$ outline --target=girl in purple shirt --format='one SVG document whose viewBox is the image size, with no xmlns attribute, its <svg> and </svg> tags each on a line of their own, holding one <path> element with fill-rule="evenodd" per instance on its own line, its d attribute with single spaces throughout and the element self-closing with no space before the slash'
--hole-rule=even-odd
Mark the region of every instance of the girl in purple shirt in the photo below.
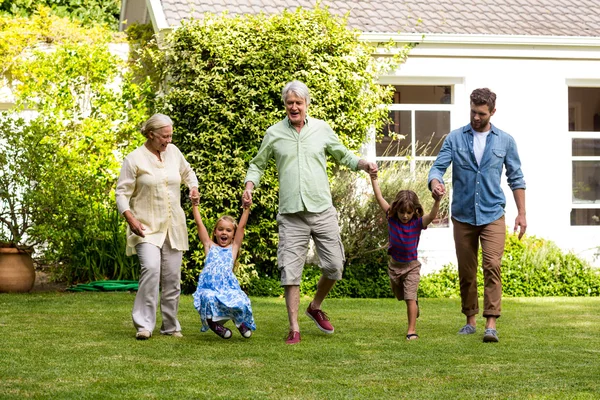
<svg viewBox="0 0 600 400">
<path fill-rule="evenodd" d="M 417 249 L 421 233 L 434 219 L 438 213 L 441 197 L 434 196 L 434 205 L 431 211 L 425 215 L 416 193 L 410 190 L 400 190 L 391 205 L 383 198 L 377 179 L 377 175 L 371 175 L 371 181 L 377 202 L 386 214 L 388 222 L 389 241 L 388 254 L 390 255 L 388 269 L 392 290 L 398 300 L 406 302 L 407 306 L 408 327 L 406 336 L 407 340 L 414 340 L 420 338 L 416 333 L 416 322 L 419 312 L 417 296 L 421 265 L 418 259 Z"/>
</svg>

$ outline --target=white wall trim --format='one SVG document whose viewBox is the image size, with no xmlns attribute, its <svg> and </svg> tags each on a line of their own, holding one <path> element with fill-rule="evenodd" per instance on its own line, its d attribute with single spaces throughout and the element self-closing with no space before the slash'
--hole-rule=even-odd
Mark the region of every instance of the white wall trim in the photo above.
<svg viewBox="0 0 600 400">
<path fill-rule="evenodd" d="M 589 37 L 585 36 L 543 36 L 521 35 L 479 35 L 457 34 L 416 34 L 362 33 L 359 39 L 370 42 L 388 42 L 390 39 L 398 43 L 420 43 L 443 44 L 473 44 L 496 45 L 543 46 L 592 47 L 600 47 L 600 36 Z"/>
<path fill-rule="evenodd" d="M 160 0 L 146 0 L 146 5 L 148 9 L 155 32 L 159 32 L 165 29 L 169 28 L 163 8 Z"/>
</svg>

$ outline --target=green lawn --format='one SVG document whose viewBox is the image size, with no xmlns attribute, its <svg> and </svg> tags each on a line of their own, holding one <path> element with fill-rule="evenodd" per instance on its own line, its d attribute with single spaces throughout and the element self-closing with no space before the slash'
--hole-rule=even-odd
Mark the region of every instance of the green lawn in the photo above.
<svg viewBox="0 0 600 400">
<path fill-rule="evenodd" d="M 179 339 L 157 335 L 148 341 L 135 341 L 130 315 L 134 295 L 127 293 L 38 293 L 21 295 L 0 294 L 0 399 L 42 398 L 188 399 L 197 398 L 248 399 L 375 399 L 391 398 L 434 399 L 600 399 L 600 298 L 504 298 L 504 316 L 498 322 L 500 344 L 486 344 L 481 341 L 484 321 L 480 319 L 477 334 L 466 337 L 455 334 L 464 322 L 458 300 L 424 299 L 420 301 L 422 314 L 418 322 L 419 341 L 406 342 L 405 305 L 391 299 L 333 299 L 325 301 L 324 308 L 331 317 L 337 332 L 329 337 L 321 333 L 305 315 L 301 316 L 302 342 L 294 347 L 285 345 L 287 318 L 283 299 L 252 298 L 258 330 L 250 340 L 242 339 L 236 330 L 232 339 L 224 341 L 211 332 L 199 333 L 200 322 L 189 295 L 182 298 L 179 315 L 185 337 Z M 302 307 L 306 306 L 309 299 L 302 299 Z"/>
</svg>

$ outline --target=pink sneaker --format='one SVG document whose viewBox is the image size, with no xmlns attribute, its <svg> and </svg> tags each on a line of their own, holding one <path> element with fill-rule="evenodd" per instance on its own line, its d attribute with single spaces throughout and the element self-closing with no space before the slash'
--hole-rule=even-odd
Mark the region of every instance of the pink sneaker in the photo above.
<svg viewBox="0 0 600 400">
<path fill-rule="evenodd" d="M 300 332 L 296 331 L 290 331 L 286 339 L 285 343 L 289 345 L 297 344 L 301 341 Z"/>
<path fill-rule="evenodd" d="M 310 303 L 305 313 L 309 317 L 313 320 L 319 329 L 323 332 L 327 334 L 331 334 L 334 332 L 334 328 L 330 322 L 329 323 L 329 318 L 326 313 L 319 309 L 312 309 L 311 306 L 312 303 Z"/>
</svg>

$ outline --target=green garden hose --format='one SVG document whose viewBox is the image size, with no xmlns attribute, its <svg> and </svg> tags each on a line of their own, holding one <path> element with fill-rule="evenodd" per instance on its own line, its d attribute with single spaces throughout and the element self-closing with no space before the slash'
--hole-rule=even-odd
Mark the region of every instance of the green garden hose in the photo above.
<svg viewBox="0 0 600 400">
<path fill-rule="evenodd" d="M 128 280 L 105 280 L 103 281 L 96 281 L 85 284 L 80 284 L 72 286 L 65 290 L 73 292 L 96 291 L 138 291 L 138 281 Z"/>
</svg>

